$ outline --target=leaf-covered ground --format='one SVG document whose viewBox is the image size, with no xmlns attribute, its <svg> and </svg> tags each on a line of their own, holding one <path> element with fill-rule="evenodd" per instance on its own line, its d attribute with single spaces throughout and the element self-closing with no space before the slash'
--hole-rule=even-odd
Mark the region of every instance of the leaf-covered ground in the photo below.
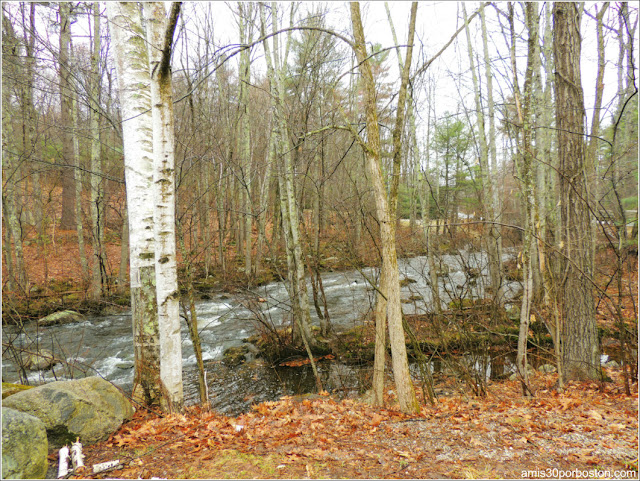
<svg viewBox="0 0 640 481">
<path fill-rule="evenodd" d="M 182 415 L 171 415 L 161 418 L 141 411 L 106 442 L 85 447 L 85 464 L 90 468 L 95 463 L 118 459 L 124 464 L 121 468 L 100 474 L 94 478 L 206 478 L 520 478 L 537 473 L 562 474 L 595 472 L 598 477 L 622 477 L 621 471 L 637 470 L 638 442 L 638 400 L 636 383 L 631 396 L 624 395 L 619 369 L 607 369 L 614 383 L 570 383 L 562 394 L 554 390 L 557 375 L 537 373 L 533 379 L 535 398 L 522 399 L 516 380 L 491 383 L 487 398 L 476 398 L 459 395 L 439 398 L 436 406 L 424 405 L 420 416 L 407 416 L 398 411 L 389 385 L 387 408 L 374 408 L 356 400 L 336 400 L 328 396 L 289 397 L 255 406 L 251 412 L 233 418 L 191 407 Z"/>
</svg>

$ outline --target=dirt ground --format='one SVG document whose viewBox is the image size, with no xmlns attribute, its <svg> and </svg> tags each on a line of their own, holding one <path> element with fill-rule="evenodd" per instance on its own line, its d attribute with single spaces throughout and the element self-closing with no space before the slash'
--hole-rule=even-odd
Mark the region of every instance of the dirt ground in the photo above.
<svg viewBox="0 0 640 481">
<path fill-rule="evenodd" d="M 387 407 L 377 409 L 354 399 L 338 401 L 327 395 L 288 397 L 254 406 L 251 412 L 232 418 L 192 406 L 183 414 L 173 414 L 162 418 L 141 411 L 107 441 L 85 448 L 87 469 L 100 462 L 119 459 L 122 467 L 101 474 L 81 476 L 97 479 L 109 478 L 138 479 L 156 478 L 243 479 L 277 478 L 284 479 L 493 478 L 578 477 L 609 478 L 637 477 L 638 449 L 638 389 L 634 382 L 632 396 L 624 395 L 619 369 L 606 369 L 613 383 L 570 383 L 562 393 L 554 389 L 558 375 L 537 373 L 532 380 L 536 396 L 528 400 L 521 396 L 517 381 L 490 383 L 488 397 L 480 398 L 457 395 L 439 398 L 435 406 L 423 403 L 420 415 L 408 416 L 398 412 L 391 384 L 387 389 Z M 56 466 L 55 453 L 51 458 L 51 465 Z"/>
</svg>

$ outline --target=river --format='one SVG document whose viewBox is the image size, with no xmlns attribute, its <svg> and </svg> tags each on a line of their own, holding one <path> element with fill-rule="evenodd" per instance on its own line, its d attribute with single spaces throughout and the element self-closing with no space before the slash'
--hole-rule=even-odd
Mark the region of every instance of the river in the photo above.
<svg viewBox="0 0 640 481">
<path fill-rule="evenodd" d="M 230 414 L 246 411 L 253 403 L 277 399 L 283 395 L 313 391 L 315 385 L 310 369 L 275 368 L 259 362 L 230 369 L 219 363 L 226 348 L 241 345 L 244 340 L 256 332 L 256 313 L 277 327 L 287 322 L 289 310 L 287 290 L 282 282 L 274 282 L 239 293 L 215 293 L 210 299 L 197 303 L 197 313 L 211 402 L 215 409 Z M 130 312 L 118 315 L 93 317 L 79 323 L 39 328 L 33 322 L 22 333 L 10 326 L 3 328 L 3 342 L 35 351 L 37 347 L 53 352 L 56 358 L 65 359 L 68 363 L 56 365 L 53 370 L 27 372 L 30 385 L 79 376 L 98 374 L 126 390 L 131 390 L 133 375 L 133 344 Z M 376 278 L 377 269 L 367 268 L 361 271 L 327 272 L 321 275 L 332 325 L 339 329 L 357 326 L 374 304 L 375 291 L 366 280 Z M 486 255 L 475 252 L 464 251 L 458 255 L 442 255 L 442 263 L 448 265 L 448 275 L 441 277 L 440 293 L 444 308 L 454 298 L 483 298 L 483 290 L 488 281 Z M 402 286 L 403 312 L 407 314 L 430 312 L 432 304 L 426 256 L 399 260 L 400 279 L 407 279 Z M 332 361 L 318 363 L 324 384 L 328 389 L 343 392 L 362 390 L 368 367 L 351 366 Z M 185 323 L 182 325 L 185 398 L 188 404 L 198 402 L 195 356 Z M 18 382 L 20 377 L 9 349 L 3 349 L 2 378 L 4 382 Z M 513 296 L 521 287 L 518 282 L 507 282 L 507 297 Z M 475 268 L 480 275 L 471 277 L 464 273 Z M 477 366 L 490 375 L 490 366 Z M 514 256 L 508 252 L 503 260 L 508 260 Z M 312 307 L 312 321 L 318 322 Z"/>
</svg>

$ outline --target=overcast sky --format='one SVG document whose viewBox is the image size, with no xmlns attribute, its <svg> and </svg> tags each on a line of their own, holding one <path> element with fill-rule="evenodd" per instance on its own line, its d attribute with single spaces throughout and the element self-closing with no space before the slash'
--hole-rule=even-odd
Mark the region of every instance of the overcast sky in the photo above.
<svg viewBox="0 0 640 481">
<path fill-rule="evenodd" d="M 458 38 L 429 70 L 436 83 L 437 93 L 437 112 L 440 116 L 446 111 L 455 111 L 462 98 L 471 106 L 466 38 L 463 32 Z M 420 50 L 414 54 L 414 65 L 418 65 L 435 53 L 447 42 L 462 23 L 461 3 L 455 2 L 425 2 L 419 2 L 416 33 Z M 583 39 L 582 58 L 582 79 L 588 120 L 593 106 L 596 69 L 596 50 L 595 21 L 583 15 L 582 30 Z M 383 1 L 361 2 L 366 38 L 369 43 L 380 43 L 383 48 L 394 46 Z M 495 85 L 506 95 L 509 90 L 510 74 L 508 65 L 505 61 L 506 49 L 505 39 L 500 32 L 494 8 L 490 7 L 487 11 L 487 22 L 491 37 L 489 41 L 495 78 L 501 85 Z M 218 44 L 225 42 L 238 43 L 237 23 L 231 9 L 237 9 L 237 2 L 212 2 L 215 16 L 214 21 L 215 34 Z M 611 32 L 607 32 L 608 41 L 604 107 L 615 108 L 613 101 L 617 86 L 616 68 L 617 56 L 617 42 Z M 329 8 L 328 27 L 350 36 L 350 16 L 348 2 L 324 2 Z M 410 2 L 392 1 L 390 6 L 399 42 L 404 45 L 406 40 Z M 37 11 L 49 14 L 48 23 L 43 19 L 39 22 L 38 33 L 43 38 L 49 38 L 49 43 L 56 48 L 58 42 L 54 11 L 40 6 Z M 73 25 L 74 43 L 79 44 L 86 40 L 88 29 L 85 15 Z M 251 55 L 255 60 L 254 71 L 259 71 L 262 63 L 262 47 L 256 47 Z M 606 22 L 617 28 L 616 8 L 612 2 Z M 397 59 L 392 53 L 388 61 L 392 78 L 397 76 Z M 480 48 L 479 25 L 476 18 L 471 29 L 474 40 Z M 526 42 L 520 41 L 520 67 L 524 70 Z M 193 2 L 185 2 L 184 10 L 187 20 L 193 13 Z M 586 8 L 594 14 L 596 5 L 600 9 L 603 2 L 587 2 Z M 479 2 L 467 2 L 466 7 L 469 14 L 477 9 Z M 498 2 L 498 7 L 506 11 L 506 2 Z M 10 8 L 15 10 L 17 3 L 10 3 Z M 42 52 L 42 56 L 51 56 L 50 52 Z M 524 35 L 523 26 L 519 25 L 520 32 Z M 196 6 L 203 6 L 204 2 L 198 2 Z M 283 2 L 283 7 L 290 4 Z"/>
</svg>

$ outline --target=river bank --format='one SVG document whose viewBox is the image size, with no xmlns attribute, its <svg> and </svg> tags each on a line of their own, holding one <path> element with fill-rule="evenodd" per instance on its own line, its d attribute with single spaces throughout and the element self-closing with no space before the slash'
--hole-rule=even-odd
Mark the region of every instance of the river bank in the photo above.
<svg viewBox="0 0 640 481">
<path fill-rule="evenodd" d="M 637 477 L 637 383 L 630 396 L 624 395 L 618 370 L 610 369 L 606 372 L 615 380 L 610 383 L 570 383 L 562 394 L 554 389 L 557 375 L 538 373 L 532 379 L 535 398 L 522 398 L 518 381 L 491 382 L 484 397 L 470 397 L 458 391 L 439 397 L 435 406 L 422 400 L 422 414 L 410 417 L 400 413 L 390 384 L 386 390 L 386 408 L 371 407 L 354 398 L 340 400 L 328 395 L 285 397 L 277 401 L 255 404 L 251 410 L 239 416 L 226 416 L 192 407 L 183 415 L 156 416 L 142 411 L 107 441 L 86 448 L 85 464 L 89 466 L 99 462 L 120 460 L 120 468 L 90 478 L 141 478 L 258 479 L 271 478 L 288 479 L 493 478 L 518 479 L 550 470 L 557 472 L 597 472 L 596 477 L 622 477 L 621 473 L 633 472 L 629 479 Z"/>
<path fill-rule="evenodd" d="M 35 320 L 61 310 L 72 309 L 88 316 L 117 314 L 131 307 L 126 274 L 124 284 L 120 283 L 121 276 L 118 269 L 121 253 L 120 242 L 115 234 L 108 236 L 106 247 L 109 258 L 107 269 L 107 282 L 99 299 L 91 299 L 88 293 L 88 283 L 83 279 L 76 233 L 69 231 L 59 231 L 54 242 L 44 252 L 34 240 L 25 241 L 24 258 L 29 283 L 23 291 L 11 292 L 3 289 L 2 308 L 2 324 L 18 324 Z M 227 247 L 227 257 L 224 270 L 219 263 L 211 265 L 206 269 L 200 260 L 192 268 L 194 279 L 193 285 L 196 300 L 206 301 L 215 294 L 240 291 L 279 280 L 286 276 L 286 256 L 277 246 L 271 246 L 269 256 L 263 258 L 260 273 L 248 279 L 244 272 L 242 258 L 235 251 L 234 245 Z M 312 269 L 317 267 L 319 273 L 337 272 L 376 266 L 379 264 L 377 249 L 371 239 L 363 239 L 362 245 L 357 249 L 343 238 L 344 233 L 329 230 L 320 240 L 317 254 L 307 257 Z M 399 258 L 408 258 L 427 254 L 420 232 L 399 225 L 397 233 L 397 249 Z M 479 248 L 477 226 L 469 226 L 463 231 L 458 231 L 456 239 L 438 238 L 437 252 L 453 254 L 463 247 Z M 179 281 L 182 294 L 186 294 L 186 275 L 182 258 L 178 255 L 179 267 Z M 514 245 L 514 240 L 505 236 L 505 246 Z M 517 277 L 517 269 L 511 265 L 510 272 Z"/>
</svg>

